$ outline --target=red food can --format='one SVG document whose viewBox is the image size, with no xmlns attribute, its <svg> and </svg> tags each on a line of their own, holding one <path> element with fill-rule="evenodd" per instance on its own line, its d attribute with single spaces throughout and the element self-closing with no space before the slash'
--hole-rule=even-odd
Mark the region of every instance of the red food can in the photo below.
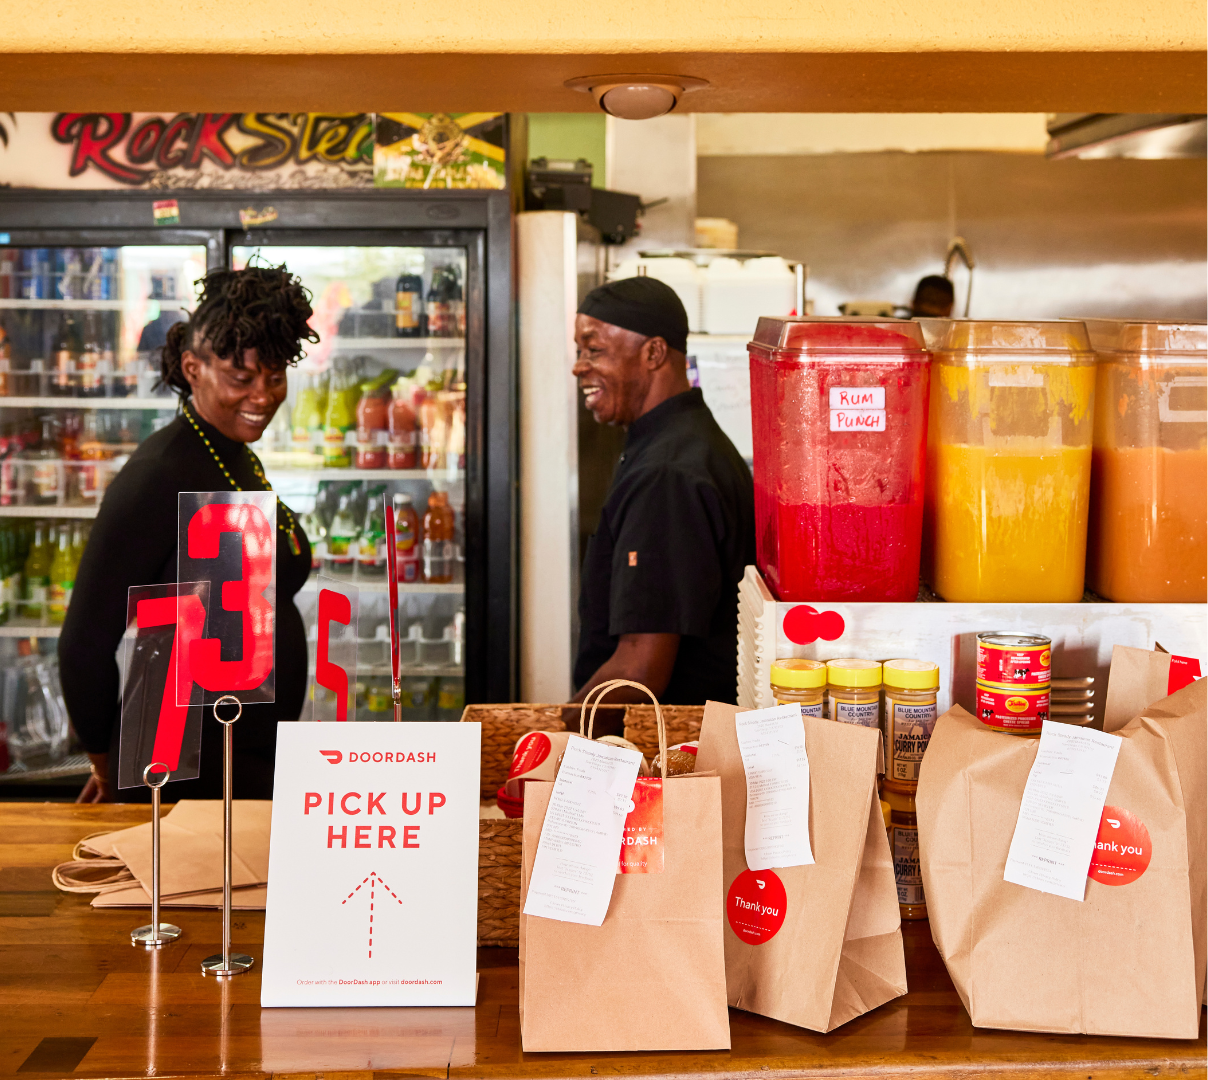
<svg viewBox="0 0 1208 1080">
<path fill-rule="evenodd" d="M 1025 635 L 996 632 L 981 632 L 977 636 L 976 678 L 980 683 L 1002 687 L 1048 687 L 1051 680 L 1051 638 L 1039 635 Z"/>
<path fill-rule="evenodd" d="M 976 716 L 983 724 L 996 731 L 1019 734 L 1039 734 L 1044 721 L 1049 719 L 1050 699 L 1050 687 L 1036 688 L 1011 687 L 1007 688 L 991 686 L 979 681 L 976 686 Z"/>
</svg>

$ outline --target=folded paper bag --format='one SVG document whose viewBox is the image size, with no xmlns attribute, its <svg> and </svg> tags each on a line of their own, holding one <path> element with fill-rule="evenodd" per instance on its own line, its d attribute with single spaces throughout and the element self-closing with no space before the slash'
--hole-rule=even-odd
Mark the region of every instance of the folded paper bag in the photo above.
<svg viewBox="0 0 1208 1080">
<path fill-rule="evenodd" d="M 523 1051 L 608 1051 L 729 1049 L 730 1041 L 722 946 L 721 793 L 718 777 L 687 775 L 662 778 L 664 861 L 662 872 L 618 874 L 603 925 L 593 926 L 522 914 L 520 920 L 519 1000 Z M 534 780 L 525 788 L 521 906 L 523 913 L 537 848 L 554 784 Z M 659 716 L 661 749 L 666 749 L 665 726 Z"/>
<path fill-rule="evenodd" d="M 1208 959 L 1208 865 L 1208 728 L 1208 680 L 1201 679 L 1150 706 L 1128 724 L 1125 731 L 1142 724 L 1142 717 L 1147 717 L 1167 734 L 1172 746 L 1186 813 L 1193 939 L 1196 971 L 1201 1003 L 1208 1000 Z"/>
<path fill-rule="evenodd" d="M 990 731 L 958 705 L 938 720 L 922 764 L 917 799 L 921 870 L 933 939 L 975 1027 L 1051 1032 L 1195 1039 L 1199 1025 L 1199 999 L 1193 959 L 1185 812 L 1170 739 L 1148 719 L 1124 734 L 1106 800 L 1103 819 L 1138 821 L 1147 837 L 1148 864 L 1139 874 L 1088 879 L 1083 902 L 1003 881 L 1006 861 L 1038 742 Z"/>
<path fill-rule="evenodd" d="M 815 864 L 776 869 L 770 874 L 783 888 L 783 923 L 761 941 L 739 937 L 728 917 L 724 933 L 728 999 L 731 1006 L 818 1031 L 829 1031 L 908 991 L 895 877 L 876 785 L 881 738 L 878 730 L 804 716 L 806 750 L 810 776 L 809 829 Z M 729 916 L 744 874 L 749 875 L 745 856 L 746 776 L 737 736 L 735 706 L 710 701 L 705 707 L 696 769 L 716 771 L 721 777 L 724 871 Z M 762 872 L 763 894 L 777 886 Z"/>
</svg>

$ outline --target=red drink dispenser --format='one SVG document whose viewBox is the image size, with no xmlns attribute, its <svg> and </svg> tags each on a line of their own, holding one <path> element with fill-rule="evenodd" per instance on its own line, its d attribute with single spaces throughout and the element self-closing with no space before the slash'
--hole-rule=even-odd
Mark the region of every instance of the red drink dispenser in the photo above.
<svg viewBox="0 0 1208 1080">
<path fill-rule="evenodd" d="M 757 561 L 767 584 L 781 601 L 913 601 L 918 594 L 930 358 L 917 324 L 903 321 L 849 318 L 761 318 L 749 350 L 752 405 Z"/>
</svg>

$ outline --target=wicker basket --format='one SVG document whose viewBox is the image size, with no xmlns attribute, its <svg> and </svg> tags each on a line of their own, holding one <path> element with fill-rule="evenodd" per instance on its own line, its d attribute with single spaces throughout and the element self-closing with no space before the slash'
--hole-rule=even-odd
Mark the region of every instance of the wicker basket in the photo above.
<svg viewBox="0 0 1208 1080">
<path fill-rule="evenodd" d="M 507 705 L 468 705 L 463 712 L 462 722 L 480 722 L 482 726 L 480 795 L 483 800 L 494 801 L 499 789 L 507 779 L 516 742 L 524 734 L 531 731 L 564 731 L 561 705 Z"/>
<path fill-rule="evenodd" d="M 637 746 L 648 759 L 652 760 L 658 754 L 658 735 L 653 705 L 634 705 L 628 705 L 625 716 L 624 737 Z M 704 706 L 661 706 L 667 731 L 668 746 L 699 738 L 703 717 Z"/>
</svg>

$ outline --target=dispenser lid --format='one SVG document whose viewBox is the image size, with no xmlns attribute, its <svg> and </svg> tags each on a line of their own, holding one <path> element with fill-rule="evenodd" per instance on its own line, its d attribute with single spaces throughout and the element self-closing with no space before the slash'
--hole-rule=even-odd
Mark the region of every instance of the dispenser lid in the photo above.
<svg viewBox="0 0 1208 1080">
<path fill-rule="evenodd" d="M 1170 322 L 1142 320 L 1086 319 L 1084 323 L 1092 346 L 1097 353 L 1156 355 L 1177 355 L 1183 362 L 1208 359 L 1208 323 L 1195 321 Z"/>
<path fill-rule="evenodd" d="M 1062 356 L 1092 352 L 1085 324 L 1075 320 L 1010 321 L 956 319 L 921 319 L 929 347 L 937 353 L 983 353 L 1040 354 L 1049 353 Z"/>
<path fill-rule="evenodd" d="M 751 347 L 824 354 L 848 352 L 870 353 L 883 352 L 895 354 L 927 352 L 920 326 L 911 321 L 865 317 L 809 317 L 763 317 L 759 319 Z"/>
</svg>

